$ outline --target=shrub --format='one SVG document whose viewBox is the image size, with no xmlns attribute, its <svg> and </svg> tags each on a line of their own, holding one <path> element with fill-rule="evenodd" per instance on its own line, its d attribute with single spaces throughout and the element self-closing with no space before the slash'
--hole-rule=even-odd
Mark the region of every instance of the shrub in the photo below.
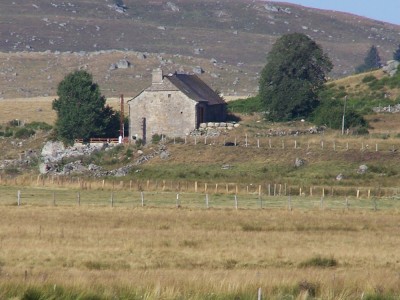
<svg viewBox="0 0 400 300">
<path fill-rule="evenodd" d="M 158 134 L 154 134 L 152 137 L 152 142 L 153 144 L 157 144 L 162 140 L 163 136 L 163 135 Z"/>
<path fill-rule="evenodd" d="M 367 83 L 370 82 L 375 81 L 378 79 L 374 76 L 372 75 L 369 75 L 365 76 L 362 80 L 363 83 Z"/>
<path fill-rule="evenodd" d="M 12 127 L 15 127 L 20 126 L 20 120 L 15 119 L 10 121 L 7 123 L 7 124 Z"/>
<path fill-rule="evenodd" d="M 228 112 L 233 113 L 233 112 L 238 113 L 246 113 L 259 112 L 263 111 L 263 106 L 261 101 L 259 97 L 255 96 L 257 97 L 251 97 L 243 99 L 239 99 L 234 101 L 230 101 L 228 104 Z M 228 120 L 232 120 L 233 115 L 231 113 Z"/>
<path fill-rule="evenodd" d="M 342 126 L 342 122 L 344 105 L 341 101 L 333 100 L 329 100 L 325 99 L 320 105 L 312 114 L 311 119 L 315 124 L 320 125 L 325 125 L 333 129 L 340 129 Z M 368 124 L 367 122 L 360 113 L 356 112 L 353 108 L 347 107 L 345 115 L 345 128 L 351 128 L 355 127 L 366 128 Z"/>
<path fill-rule="evenodd" d="M 50 131 L 53 127 L 45 122 L 39 122 L 35 121 L 30 123 L 25 124 L 25 127 L 28 128 L 36 130 Z"/>
<path fill-rule="evenodd" d="M 32 129 L 27 128 L 25 127 L 21 127 L 23 128 L 18 128 L 14 133 L 14 137 L 16 138 L 20 138 L 25 139 L 23 138 L 28 138 L 35 134 L 35 131 Z"/>
<path fill-rule="evenodd" d="M 338 262 L 333 257 L 329 258 L 325 258 L 318 256 L 317 256 L 300 263 L 299 266 L 300 268 L 315 267 L 319 267 L 323 268 L 334 267 L 338 265 Z"/>
</svg>

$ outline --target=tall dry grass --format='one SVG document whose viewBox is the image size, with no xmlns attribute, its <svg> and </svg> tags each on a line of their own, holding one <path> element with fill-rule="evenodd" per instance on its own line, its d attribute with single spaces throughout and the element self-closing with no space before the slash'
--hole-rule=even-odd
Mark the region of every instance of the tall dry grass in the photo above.
<svg viewBox="0 0 400 300">
<path fill-rule="evenodd" d="M 300 298 L 308 293 L 323 299 L 359 299 L 362 294 L 388 294 L 395 295 L 400 293 L 398 272 L 400 260 L 398 227 L 400 215 L 397 211 L 388 212 L 352 211 L 301 211 L 265 210 L 261 211 L 224 209 L 216 210 L 136 208 L 61 207 L 4 206 L 0 223 L 0 258 L 1 266 L 0 299 L 10 295 L 20 296 L 31 286 L 43 291 L 48 287 L 58 286 L 68 290 L 96 293 L 105 299 L 111 299 L 111 295 L 136 294 L 148 299 L 233 299 L 236 295 L 241 299 L 254 299 L 259 286 L 267 298 L 281 298 L 289 295 Z M 318 265 L 302 267 L 302 263 L 316 257 L 331 258 L 337 262 L 337 267 L 327 268 Z"/>
</svg>

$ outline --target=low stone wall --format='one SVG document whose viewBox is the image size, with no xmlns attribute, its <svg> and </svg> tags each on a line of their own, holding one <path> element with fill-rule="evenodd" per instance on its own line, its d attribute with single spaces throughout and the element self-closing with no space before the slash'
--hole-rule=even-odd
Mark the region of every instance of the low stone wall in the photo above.
<svg viewBox="0 0 400 300">
<path fill-rule="evenodd" d="M 221 129 L 234 130 L 232 129 L 237 128 L 241 125 L 239 123 L 229 122 L 210 122 L 206 123 L 201 123 L 199 127 L 199 129 L 206 129 L 210 128 L 217 129 Z"/>
</svg>

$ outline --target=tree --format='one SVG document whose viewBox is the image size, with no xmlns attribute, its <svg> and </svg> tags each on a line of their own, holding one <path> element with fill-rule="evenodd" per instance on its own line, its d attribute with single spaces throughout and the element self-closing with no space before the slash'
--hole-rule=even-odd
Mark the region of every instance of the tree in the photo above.
<svg viewBox="0 0 400 300">
<path fill-rule="evenodd" d="M 105 106 L 106 99 L 100 93 L 99 86 L 93 82 L 92 75 L 84 71 L 76 71 L 69 74 L 59 83 L 57 92 L 58 98 L 53 101 L 52 106 L 57 113 L 57 118 L 55 128 L 57 137 L 66 144 L 73 144 L 74 140 L 78 138 L 82 139 L 87 142 L 91 137 L 109 137 L 118 136 L 119 120 L 118 114 L 108 106 Z"/>
<path fill-rule="evenodd" d="M 338 129 L 342 128 L 344 110 L 345 102 L 335 99 L 327 98 L 321 100 L 321 104 L 314 110 L 311 116 L 311 120 L 317 125 L 325 125 L 330 128 L 334 129 Z M 368 124 L 362 115 L 354 109 L 348 106 L 345 112 L 345 119 L 344 128 L 367 128 Z"/>
<path fill-rule="evenodd" d="M 278 39 L 273 46 L 267 57 L 267 63 L 262 71 L 259 84 L 259 95 L 260 99 L 268 113 L 268 118 L 272 120 L 290 120 L 296 118 L 300 118 L 307 117 L 319 103 L 317 93 L 326 81 L 326 73 L 332 69 L 332 64 L 327 55 L 323 52 L 322 48 L 306 35 L 298 33 L 294 33 L 285 35 Z"/>
<path fill-rule="evenodd" d="M 374 45 L 372 45 L 367 54 L 364 60 L 364 63 L 356 68 L 356 73 L 361 73 L 380 68 L 382 66 L 381 61 L 377 47 Z"/>
<path fill-rule="evenodd" d="M 397 61 L 400 61 L 400 44 L 399 44 L 397 49 L 393 54 L 393 59 Z"/>
</svg>

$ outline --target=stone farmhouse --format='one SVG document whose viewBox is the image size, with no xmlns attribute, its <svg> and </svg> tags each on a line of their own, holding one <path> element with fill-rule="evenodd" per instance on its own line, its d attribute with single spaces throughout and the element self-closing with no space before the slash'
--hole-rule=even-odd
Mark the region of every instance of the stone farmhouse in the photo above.
<svg viewBox="0 0 400 300">
<path fill-rule="evenodd" d="M 163 134 L 169 137 L 183 137 L 199 127 L 201 123 L 210 122 L 224 122 L 226 119 L 226 104 L 223 99 L 196 75 L 191 75 L 175 73 L 164 76 L 161 69 L 155 69 L 152 74 L 152 82 L 151 86 L 142 91 L 139 95 L 128 101 L 129 111 L 129 134 L 130 140 L 135 139 L 142 139 L 144 143 L 148 140 L 155 134 Z"/>
</svg>

